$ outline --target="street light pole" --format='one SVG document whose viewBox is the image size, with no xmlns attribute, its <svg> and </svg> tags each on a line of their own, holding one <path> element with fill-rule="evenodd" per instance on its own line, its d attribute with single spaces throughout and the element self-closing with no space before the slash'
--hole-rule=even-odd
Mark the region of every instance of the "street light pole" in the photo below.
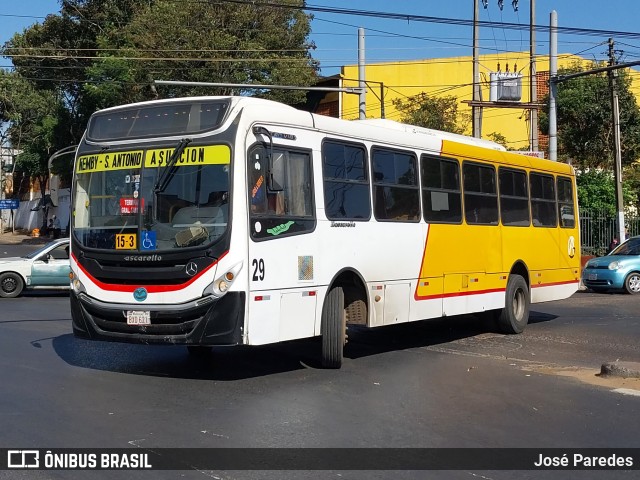
<svg viewBox="0 0 640 480">
<path fill-rule="evenodd" d="M 611 95 L 614 137 L 614 145 L 615 155 L 613 168 L 616 191 L 616 203 L 618 230 L 618 238 L 620 243 L 625 240 L 624 203 L 622 184 L 622 169 L 621 152 L 620 129 L 619 100 L 616 85 L 617 70 L 611 70 L 608 72 L 611 89 Z M 614 43 L 612 38 L 609 38 L 609 66 L 615 65 Z"/>
</svg>

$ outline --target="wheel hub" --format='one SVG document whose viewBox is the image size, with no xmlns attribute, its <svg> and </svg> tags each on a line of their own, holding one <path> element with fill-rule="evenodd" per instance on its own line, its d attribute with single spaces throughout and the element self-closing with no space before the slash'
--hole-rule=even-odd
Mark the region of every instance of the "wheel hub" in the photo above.
<svg viewBox="0 0 640 480">
<path fill-rule="evenodd" d="M 5 292 L 9 293 L 13 292 L 16 288 L 16 283 L 13 278 L 9 278 L 4 280 L 2 284 L 2 288 Z"/>
</svg>

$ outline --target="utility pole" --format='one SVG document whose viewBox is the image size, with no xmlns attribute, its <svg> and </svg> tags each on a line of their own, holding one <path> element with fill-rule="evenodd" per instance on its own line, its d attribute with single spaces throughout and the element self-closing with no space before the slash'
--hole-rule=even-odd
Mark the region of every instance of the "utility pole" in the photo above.
<svg viewBox="0 0 640 480">
<path fill-rule="evenodd" d="M 556 107 L 557 89 L 557 14 L 554 9 L 550 14 L 550 44 L 549 49 L 550 81 L 549 88 L 550 90 L 549 99 L 549 159 L 553 161 L 557 161 L 557 111 Z"/>
<path fill-rule="evenodd" d="M 610 83 L 614 134 L 614 178 L 616 190 L 616 203 L 618 226 L 618 238 L 620 242 L 625 241 L 624 204 L 622 186 L 622 171 L 619 110 L 619 100 L 616 86 L 617 70 L 610 70 L 608 73 Z M 609 66 L 612 67 L 616 64 L 613 39 L 609 37 Z"/>
<path fill-rule="evenodd" d="M 532 104 L 537 102 L 537 90 L 536 67 L 536 61 L 535 57 L 536 47 L 535 22 L 535 0 L 530 0 L 530 101 Z M 538 112 L 536 107 L 530 109 L 530 151 L 538 151 Z"/>
<path fill-rule="evenodd" d="M 472 133 L 474 138 L 481 138 L 482 109 L 483 108 L 475 104 L 481 100 L 479 64 L 479 9 L 478 4 L 480 0 L 473 0 L 474 4 L 473 37 L 473 94 L 472 99 L 474 103 L 472 105 Z"/>
<path fill-rule="evenodd" d="M 361 90 L 359 97 L 359 119 L 366 119 L 366 89 L 365 66 L 365 33 L 364 28 L 360 27 L 358 30 L 358 58 L 359 80 L 359 87 Z"/>
</svg>

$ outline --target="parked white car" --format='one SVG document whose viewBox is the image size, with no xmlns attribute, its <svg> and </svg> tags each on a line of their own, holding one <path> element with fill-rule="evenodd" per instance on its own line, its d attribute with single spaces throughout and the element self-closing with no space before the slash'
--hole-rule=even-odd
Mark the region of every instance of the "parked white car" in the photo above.
<svg viewBox="0 0 640 480">
<path fill-rule="evenodd" d="M 69 238 L 62 238 L 49 243 L 41 248 L 22 257 L 0 258 L 0 297 L 11 298 L 18 296 L 25 289 L 70 289 Z"/>
</svg>

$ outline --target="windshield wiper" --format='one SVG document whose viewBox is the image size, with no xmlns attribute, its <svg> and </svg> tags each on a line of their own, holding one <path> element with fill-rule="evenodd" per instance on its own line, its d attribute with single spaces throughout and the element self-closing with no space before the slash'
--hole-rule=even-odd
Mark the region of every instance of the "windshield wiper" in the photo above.
<svg viewBox="0 0 640 480">
<path fill-rule="evenodd" d="M 154 193 L 158 194 L 164 191 L 167 187 L 171 179 L 175 173 L 178 167 L 176 165 L 177 161 L 184 150 L 191 141 L 191 138 L 183 138 L 178 144 L 173 153 L 167 162 L 154 187 Z"/>
</svg>

